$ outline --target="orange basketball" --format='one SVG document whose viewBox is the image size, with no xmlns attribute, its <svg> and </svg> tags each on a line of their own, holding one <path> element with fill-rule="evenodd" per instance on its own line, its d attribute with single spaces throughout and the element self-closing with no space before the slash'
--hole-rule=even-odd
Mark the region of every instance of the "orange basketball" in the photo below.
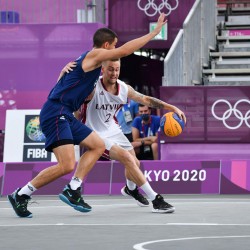
<svg viewBox="0 0 250 250">
<path fill-rule="evenodd" d="M 179 118 L 179 117 L 176 113 L 172 112 L 169 112 L 162 116 L 160 123 L 161 130 L 163 131 L 166 136 L 173 137 L 177 136 L 181 134 L 184 128 L 185 124 L 183 120 Z"/>
</svg>

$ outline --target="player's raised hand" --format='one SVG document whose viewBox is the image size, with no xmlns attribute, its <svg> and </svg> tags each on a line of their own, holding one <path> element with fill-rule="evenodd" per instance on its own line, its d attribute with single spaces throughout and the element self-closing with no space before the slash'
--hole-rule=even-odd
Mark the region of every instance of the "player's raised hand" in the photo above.
<svg viewBox="0 0 250 250">
<path fill-rule="evenodd" d="M 166 17 L 165 13 L 161 13 L 158 19 L 157 24 L 154 30 L 156 34 L 156 35 L 160 33 L 161 29 L 163 26 L 164 25 L 167 23 L 167 19 L 164 18 Z"/>
</svg>

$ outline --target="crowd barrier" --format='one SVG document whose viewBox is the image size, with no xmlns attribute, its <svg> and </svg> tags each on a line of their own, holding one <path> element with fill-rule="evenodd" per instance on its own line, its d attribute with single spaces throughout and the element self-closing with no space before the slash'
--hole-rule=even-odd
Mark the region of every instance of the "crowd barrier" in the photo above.
<svg viewBox="0 0 250 250">
<path fill-rule="evenodd" d="M 211 161 L 176 161 L 141 161 L 141 168 L 148 181 L 156 191 L 162 194 L 250 194 L 250 160 L 233 160 Z M 120 195 L 120 189 L 124 186 L 125 181 L 124 172 L 124 168 L 118 161 L 98 161 L 84 182 L 84 194 L 89 195 Z M 0 163 L 0 191 L 2 196 L 12 193 L 16 188 L 24 185 L 38 174 L 39 172 L 52 164 L 51 162 L 30 162 L 28 163 Z M 66 184 L 70 181 L 72 174 L 68 174 L 40 189 L 36 191 L 36 195 L 58 195 Z"/>
</svg>

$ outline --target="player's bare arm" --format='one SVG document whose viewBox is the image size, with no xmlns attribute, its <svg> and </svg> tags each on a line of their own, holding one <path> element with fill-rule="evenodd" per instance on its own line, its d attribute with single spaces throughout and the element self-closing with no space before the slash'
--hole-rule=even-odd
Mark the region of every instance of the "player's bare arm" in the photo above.
<svg viewBox="0 0 250 250">
<path fill-rule="evenodd" d="M 166 24 L 167 20 L 165 20 L 165 14 L 163 13 L 159 16 L 157 24 L 154 30 L 147 34 L 143 36 L 136 39 L 130 41 L 118 48 L 114 48 L 117 42 L 116 40 L 112 49 L 112 45 L 104 44 L 102 48 L 95 48 L 88 53 L 82 63 L 82 67 L 85 72 L 87 72 L 93 70 L 98 67 L 100 67 L 103 61 L 105 61 L 120 58 L 127 56 L 131 54 L 142 47 L 146 44 L 158 34 L 161 30 L 162 26 Z"/>
<path fill-rule="evenodd" d="M 128 98 L 133 100 L 139 103 L 143 104 L 152 108 L 166 109 L 173 111 L 171 108 L 172 105 L 170 105 L 156 98 L 144 95 L 136 91 L 129 85 L 127 85 L 128 87 Z M 166 105 L 163 104 L 167 104 L 168 107 L 166 108 Z"/>
<path fill-rule="evenodd" d="M 161 100 L 150 96 L 144 95 L 136 91 L 129 85 L 127 85 L 128 87 L 128 98 L 133 100 L 139 103 L 143 104 L 152 108 L 164 109 L 172 111 L 178 114 L 179 117 L 186 122 L 186 118 L 184 113 L 178 108 L 175 106 L 162 101 Z"/>
</svg>

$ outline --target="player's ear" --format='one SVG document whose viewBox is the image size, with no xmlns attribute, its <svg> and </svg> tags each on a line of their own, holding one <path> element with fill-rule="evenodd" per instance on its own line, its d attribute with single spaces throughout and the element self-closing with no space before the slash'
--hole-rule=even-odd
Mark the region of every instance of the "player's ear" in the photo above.
<svg viewBox="0 0 250 250">
<path fill-rule="evenodd" d="M 109 42 L 105 42 L 103 45 L 103 47 L 104 49 L 108 49 L 110 45 Z"/>
<path fill-rule="evenodd" d="M 103 61 L 102 63 L 101 72 L 103 73 L 105 69 L 106 61 Z"/>
</svg>

